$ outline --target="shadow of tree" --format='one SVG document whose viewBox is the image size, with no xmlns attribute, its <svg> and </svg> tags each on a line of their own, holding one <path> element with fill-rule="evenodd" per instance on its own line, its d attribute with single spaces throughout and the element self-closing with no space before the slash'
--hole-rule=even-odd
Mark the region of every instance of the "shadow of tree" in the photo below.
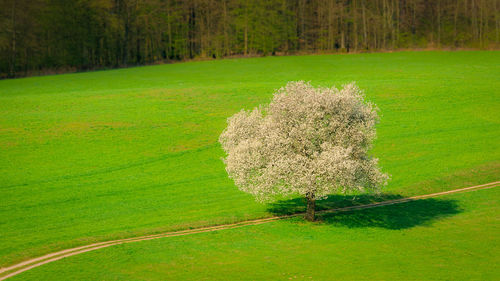
<svg viewBox="0 0 500 281">
<path fill-rule="evenodd" d="M 348 211 L 338 212 L 324 213 L 317 216 L 318 221 L 329 224 L 352 228 L 361 227 L 380 227 L 388 229 L 402 229 L 409 228 L 420 225 L 429 225 L 435 220 L 457 214 L 462 211 L 457 201 L 441 199 L 430 198 L 426 199 L 416 200 L 398 204 L 382 206 L 373 208 Z M 337 195 L 332 196 L 327 199 L 317 201 L 317 210 L 327 210 L 372 203 L 403 198 L 401 195 L 384 194 L 379 196 L 367 195 L 357 196 L 357 197 Z M 301 198 L 283 200 L 270 204 L 269 211 L 277 215 L 291 214 L 300 213 L 305 211 L 305 200 Z"/>
<path fill-rule="evenodd" d="M 354 196 L 344 195 L 331 195 L 325 199 L 316 201 L 316 210 L 320 211 L 359 205 L 363 205 L 372 203 L 405 198 L 401 196 L 393 194 L 380 194 L 378 195 L 365 194 Z M 269 204 L 268 211 L 276 215 L 287 215 L 305 212 L 306 208 L 306 202 L 305 198 L 293 198 L 295 199 L 282 200 Z"/>
</svg>

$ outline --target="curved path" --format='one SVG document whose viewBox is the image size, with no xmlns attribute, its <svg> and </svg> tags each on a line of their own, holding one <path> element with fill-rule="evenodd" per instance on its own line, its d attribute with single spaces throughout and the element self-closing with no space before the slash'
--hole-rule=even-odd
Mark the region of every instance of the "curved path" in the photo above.
<svg viewBox="0 0 500 281">
<path fill-rule="evenodd" d="M 102 242 L 101 242 L 78 247 L 64 250 L 52 253 L 36 258 L 32 259 L 4 268 L 0 268 L 0 281 L 19 274 L 30 269 L 71 256 L 104 248 L 116 245 L 141 241 L 163 238 L 167 237 L 180 236 L 213 231 L 236 228 L 251 225 L 256 225 L 278 220 L 304 215 L 300 213 L 299 214 L 276 216 L 266 218 L 250 220 L 231 224 L 219 225 L 207 227 L 177 231 L 163 233 Z M 455 193 L 478 190 L 496 187 L 500 185 L 500 181 L 442 192 L 385 201 L 369 204 L 326 210 L 316 212 L 319 214 L 354 210 L 371 208 L 401 203 L 445 195 Z"/>
</svg>

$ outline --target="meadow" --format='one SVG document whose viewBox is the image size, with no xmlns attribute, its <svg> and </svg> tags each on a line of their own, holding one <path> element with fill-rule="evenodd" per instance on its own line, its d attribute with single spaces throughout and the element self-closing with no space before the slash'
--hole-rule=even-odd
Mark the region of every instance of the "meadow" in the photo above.
<svg viewBox="0 0 500 281">
<path fill-rule="evenodd" d="M 11 280 L 496 280 L 500 272 L 498 268 L 499 232 L 498 218 L 500 193 L 498 188 L 494 188 L 449 196 L 345 213 L 331 214 L 321 217 L 321 223 L 310 223 L 298 218 L 235 229 L 119 245 L 71 257 L 33 269 L 12 278 Z"/>
<path fill-rule="evenodd" d="M 249 109 L 270 100 L 273 91 L 290 81 L 301 80 L 311 81 L 313 85 L 330 86 L 356 81 L 368 98 L 379 106 L 381 118 L 377 139 L 372 153 L 379 158 L 382 169 L 393 176 L 384 193 L 402 196 L 424 194 L 495 181 L 500 171 L 500 152 L 498 148 L 500 115 L 500 53 L 493 51 L 465 51 L 461 52 L 407 52 L 371 54 L 274 57 L 193 62 L 0 81 L 0 267 L 46 253 L 92 242 L 151 233 L 225 223 L 276 215 L 276 204 L 259 204 L 249 195 L 239 191 L 227 177 L 220 159 L 224 155 L 216 140 L 226 124 L 225 119 L 243 108 Z M 226 234 L 206 234 L 201 241 L 220 235 L 214 243 L 229 243 L 234 239 L 257 239 L 261 230 L 263 240 L 287 233 L 302 225 L 300 221 L 275 223 L 249 231 L 242 229 Z M 302 230 L 332 232 L 316 242 L 318 246 L 326 239 L 354 239 L 357 228 L 342 230 L 335 223 Z M 481 191 L 474 195 L 457 195 L 464 204 L 474 210 L 484 201 L 498 206 L 498 192 Z M 201 235 L 176 240 L 148 242 L 153 260 L 155 251 L 165 252 L 165 247 L 188 248 Z M 388 239 L 421 229 L 415 226 L 404 231 L 372 226 L 366 229 Z M 470 215 L 489 223 L 498 210 L 491 206 Z M 475 222 L 471 233 L 482 231 L 490 235 L 499 228 Z M 491 246 L 472 241 L 469 248 L 478 252 Z M 119 260 L 111 247 L 99 259 Z M 461 224 L 459 209 L 450 222 L 445 221 L 434 224 Z M 123 247 L 130 255 L 142 243 Z M 255 240 L 240 240 L 250 247 Z M 423 228 L 438 233 L 440 227 Z M 195 255 L 205 252 L 200 245 Z M 469 203 L 468 197 L 482 197 Z M 28 274 L 45 271 L 41 268 Z M 214 249 L 224 245 L 213 244 Z"/>
</svg>

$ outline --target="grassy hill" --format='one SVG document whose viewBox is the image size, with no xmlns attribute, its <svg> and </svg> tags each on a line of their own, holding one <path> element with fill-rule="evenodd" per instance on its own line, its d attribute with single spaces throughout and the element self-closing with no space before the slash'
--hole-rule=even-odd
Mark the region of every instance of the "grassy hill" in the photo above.
<svg viewBox="0 0 500 281">
<path fill-rule="evenodd" d="M 273 90 L 292 80 L 310 80 L 313 85 L 332 86 L 354 81 L 365 91 L 368 99 L 376 103 L 380 109 L 381 121 L 373 154 L 380 158 L 382 169 L 393 177 L 385 192 L 406 196 L 456 188 L 498 180 L 500 169 L 500 151 L 497 146 L 500 135 L 500 52 L 409 52 L 374 54 L 274 57 L 196 62 L 0 81 L 0 260 L 0 267 L 48 252 L 96 241 L 274 215 L 273 206 L 257 204 L 252 197 L 239 191 L 227 177 L 220 159 L 222 151 L 217 143 L 218 136 L 225 126 L 225 119 L 243 108 L 250 108 L 270 100 Z"/>
</svg>

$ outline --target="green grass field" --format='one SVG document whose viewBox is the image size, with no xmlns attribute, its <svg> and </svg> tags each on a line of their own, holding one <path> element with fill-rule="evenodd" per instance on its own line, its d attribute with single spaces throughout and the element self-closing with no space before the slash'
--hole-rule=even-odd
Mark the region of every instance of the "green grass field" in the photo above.
<svg viewBox="0 0 500 281">
<path fill-rule="evenodd" d="M 92 242 L 143 234 L 237 221 L 275 215 L 276 205 L 258 205 L 250 195 L 240 192 L 227 177 L 221 160 L 222 152 L 217 140 L 227 118 L 242 108 L 250 108 L 270 100 L 273 90 L 292 80 L 310 80 L 313 85 L 331 86 L 355 81 L 380 108 L 381 121 L 373 153 L 379 158 L 384 171 L 393 176 L 385 192 L 404 196 L 421 194 L 495 181 L 500 173 L 500 52 L 409 52 L 374 54 L 274 57 L 196 62 L 0 81 L 0 267 L 46 253 Z M 270 240 L 275 232 L 282 234 L 301 224 L 275 223 L 271 226 L 256 227 L 254 231 L 264 231 Z M 152 251 L 175 245 L 170 242 L 151 242 Z M 387 239 L 418 228 L 391 231 Z M 224 235 L 254 236 L 242 229 Z M 497 217 L 498 209 L 486 208 L 484 212 Z M 355 240 L 354 227 L 349 233 L 339 234 Z M 488 244 L 478 244 L 478 251 L 490 248 Z M 426 230 L 436 234 L 440 229 L 433 226 Z M 492 225 L 481 230 L 492 235 Z M 181 243 L 196 243 L 194 236 Z M 389 247 L 390 239 L 376 247 Z M 339 238 L 326 236 L 316 242 Z M 498 192 L 484 192 L 498 198 Z M 336 229 L 335 224 L 323 227 Z M 112 248 L 105 250 L 112 257 Z M 123 247 L 138 248 L 140 244 Z M 381 240 L 387 236 L 380 231 Z M 41 268 L 28 275 L 45 270 Z"/>
<path fill-rule="evenodd" d="M 13 280 L 328 280 L 496 280 L 500 274 L 498 250 L 500 249 L 498 216 L 492 216 L 500 211 L 500 192 L 497 188 L 466 193 L 359 211 L 325 216 L 322 223 L 307 223 L 300 218 L 229 230 L 126 244 L 79 255 L 36 268 L 11 279 Z"/>
</svg>

